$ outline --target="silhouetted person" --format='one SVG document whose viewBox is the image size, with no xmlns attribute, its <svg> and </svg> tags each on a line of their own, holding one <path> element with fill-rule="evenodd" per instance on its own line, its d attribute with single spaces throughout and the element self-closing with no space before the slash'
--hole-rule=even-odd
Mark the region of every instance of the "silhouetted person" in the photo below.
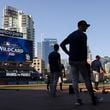
<svg viewBox="0 0 110 110">
<path fill-rule="evenodd" d="M 96 98 L 95 98 L 91 82 L 90 75 L 89 73 L 88 75 L 87 60 L 87 35 L 83 32 L 86 32 L 87 28 L 91 25 L 86 23 L 88 22 L 82 20 L 78 22 L 78 29 L 70 34 L 66 39 L 64 39 L 60 45 L 63 50 L 69 57 L 69 63 L 71 67 L 71 70 L 70 71 L 72 75 L 72 78 L 73 86 L 76 98 L 76 103 L 74 104 L 79 105 L 83 104 L 81 99 L 80 97 L 78 84 L 79 80 L 79 73 L 81 74 L 84 80 L 89 93 L 91 97 L 92 103 L 94 105 L 96 105 Z M 67 49 L 66 45 L 69 45 L 69 49 Z"/>
<path fill-rule="evenodd" d="M 50 70 L 50 92 L 52 96 L 56 96 L 57 95 L 56 92 L 56 88 L 58 80 L 61 70 L 61 60 L 59 52 L 58 54 L 59 48 L 59 46 L 60 45 L 56 44 L 54 46 L 54 51 L 50 53 L 48 58 L 49 62 Z"/>
<path fill-rule="evenodd" d="M 47 89 L 49 92 L 50 88 L 50 75 L 47 75 Z"/>
<path fill-rule="evenodd" d="M 63 91 L 63 86 L 62 88 L 63 83 L 63 79 L 66 75 L 65 74 L 65 68 L 63 64 L 61 64 L 61 71 L 59 75 L 58 83 L 60 87 L 60 90 Z M 47 75 L 47 90 L 50 90 L 50 75 Z"/>
<path fill-rule="evenodd" d="M 63 91 L 62 85 L 63 83 L 63 79 L 66 75 L 65 74 L 65 68 L 63 64 L 61 64 L 61 71 L 58 82 L 60 87 L 60 90 Z"/>
<path fill-rule="evenodd" d="M 95 60 L 93 62 L 92 60 L 91 67 L 93 74 L 94 86 L 97 91 L 99 89 L 98 86 L 100 78 L 100 70 L 102 70 L 105 74 L 105 70 L 104 70 L 100 61 L 100 57 L 101 56 L 97 55 Z"/>
</svg>

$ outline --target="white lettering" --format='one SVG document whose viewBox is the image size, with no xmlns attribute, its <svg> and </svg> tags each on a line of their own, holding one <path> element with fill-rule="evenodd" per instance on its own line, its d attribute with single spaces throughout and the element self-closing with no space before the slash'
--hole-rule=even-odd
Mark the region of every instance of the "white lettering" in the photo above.
<svg viewBox="0 0 110 110">
<path fill-rule="evenodd" d="M 17 76 L 16 73 L 6 73 L 6 76 Z"/>
<path fill-rule="evenodd" d="M 17 49 L 9 47 L 0 46 L 0 51 L 6 52 L 19 53 L 23 53 L 24 52 L 23 49 Z"/>
</svg>

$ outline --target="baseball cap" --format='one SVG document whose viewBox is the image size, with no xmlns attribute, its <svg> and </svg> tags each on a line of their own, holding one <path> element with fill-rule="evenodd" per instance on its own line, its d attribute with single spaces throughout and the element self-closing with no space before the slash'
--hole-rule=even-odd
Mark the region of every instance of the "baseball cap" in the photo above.
<svg viewBox="0 0 110 110">
<path fill-rule="evenodd" d="M 78 22 L 78 27 L 82 25 L 86 25 L 88 27 L 91 25 L 89 24 L 84 20 L 82 20 Z"/>
<path fill-rule="evenodd" d="M 98 55 L 96 55 L 96 58 L 100 59 L 100 56 Z"/>
</svg>

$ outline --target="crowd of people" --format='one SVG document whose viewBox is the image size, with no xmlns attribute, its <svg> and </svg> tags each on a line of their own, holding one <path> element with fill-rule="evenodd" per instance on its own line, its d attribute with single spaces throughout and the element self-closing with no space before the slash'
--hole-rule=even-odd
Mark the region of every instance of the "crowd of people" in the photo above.
<svg viewBox="0 0 110 110">
<path fill-rule="evenodd" d="M 87 61 L 87 38 L 86 31 L 90 25 L 84 20 L 80 20 L 77 25 L 78 29 L 73 32 L 66 37 L 68 38 L 66 38 L 62 41 L 60 45 L 56 44 L 54 46 L 54 51 L 51 52 L 48 57 L 49 64 L 50 68 L 50 72 L 49 79 L 47 86 L 47 89 L 49 89 L 51 96 L 55 97 L 57 94 L 57 84 L 60 77 L 60 87 L 61 91 L 62 89 L 63 76 L 65 77 L 65 73 L 64 75 L 62 74 L 62 70 L 64 70 L 64 65 L 61 64 L 61 56 L 59 52 L 59 45 L 65 53 L 69 56 L 69 64 L 71 68 L 70 69 L 70 73 L 72 76 L 72 87 L 73 85 L 76 100 L 75 105 L 82 105 L 83 103 L 82 99 L 81 99 L 78 85 L 79 81 L 79 74 L 81 74 L 85 82 L 86 87 L 90 95 L 91 99 L 93 105 L 97 105 L 97 104 L 99 100 L 94 92 L 92 83 L 91 78 L 91 70 L 93 74 L 94 89 L 98 90 L 98 86 L 99 80 L 100 68 L 105 74 L 105 71 L 102 66 L 100 60 L 100 56 L 98 55 L 96 56 L 96 60 L 94 60 L 91 64 L 91 66 Z M 69 45 L 69 49 L 68 50 L 67 45 Z"/>
</svg>

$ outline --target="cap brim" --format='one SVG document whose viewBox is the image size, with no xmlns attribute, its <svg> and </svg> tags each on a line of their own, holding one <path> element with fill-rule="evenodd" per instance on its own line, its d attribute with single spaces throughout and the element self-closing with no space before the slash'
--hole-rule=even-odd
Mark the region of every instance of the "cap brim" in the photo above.
<svg viewBox="0 0 110 110">
<path fill-rule="evenodd" d="M 91 26 L 89 25 L 91 24 L 87 24 L 87 27 Z"/>
</svg>

